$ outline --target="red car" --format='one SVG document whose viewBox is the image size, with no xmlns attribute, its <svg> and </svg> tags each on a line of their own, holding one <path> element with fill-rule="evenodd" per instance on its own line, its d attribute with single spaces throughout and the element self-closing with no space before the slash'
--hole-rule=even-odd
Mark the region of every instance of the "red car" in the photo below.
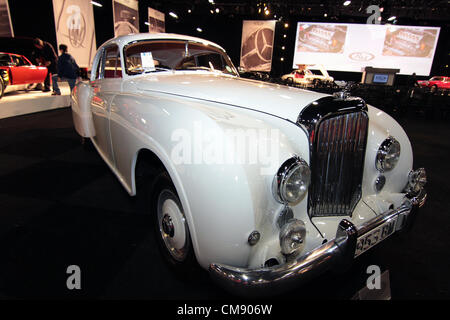
<svg viewBox="0 0 450 320">
<path fill-rule="evenodd" d="M 44 81 L 48 71 L 46 67 L 36 66 L 31 63 L 26 57 L 22 55 L 0 52 L 0 99 L 5 92 L 27 89 L 30 84 L 45 82 Z"/>
<path fill-rule="evenodd" d="M 428 87 L 430 88 L 435 87 L 435 89 L 450 89 L 450 77 L 440 76 L 435 76 L 428 80 L 422 81 L 418 81 L 419 85 L 422 87 Z"/>
</svg>

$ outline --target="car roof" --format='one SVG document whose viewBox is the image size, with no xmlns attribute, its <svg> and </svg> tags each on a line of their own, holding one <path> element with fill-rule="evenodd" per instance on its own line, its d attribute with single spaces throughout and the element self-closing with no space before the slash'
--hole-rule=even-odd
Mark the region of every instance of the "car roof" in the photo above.
<svg viewBox="0 0 450 320">
<path fill-rule="evenodd" d="M 213 46 L 225 51 L 222 47 L 213 42 L 200 38 L 191 36 L 169 33 L 140 33 L 136 34 L 131 34 L 117 37 L 109 40 L 104 43 L 101 47 L 107 46 L 108 45 L 114 43 L 121 47 L 125 46 L 131 42 L 142 40 L 159 40 L 157 39 L 166 40 L 184 40 L 198 42 L 208 45 Z"/>
</svg>

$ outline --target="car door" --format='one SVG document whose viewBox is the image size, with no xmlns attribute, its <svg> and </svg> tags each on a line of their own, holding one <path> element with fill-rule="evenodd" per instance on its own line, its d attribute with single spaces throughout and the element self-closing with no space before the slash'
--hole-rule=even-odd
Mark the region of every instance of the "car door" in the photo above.
<svg viewBox="0 0 450 320">
<path fill-rule="evenodd" d="M 95 76 L 91 83 L 92 92 L 90 104 L 96 135 L 92 138 L 102 156 L 110 165 L 114 167 L 114 158 L 111 140 L 109 120 L 111 111 L 110 109 L 111 103 L 115 95 L 120 91 L 121 83 L 121 78 L 116 77 L 116 65 L 118 53 L 118 49 L 117 45 L 111 45 L 103 49 L 98 61 Z"/>
<path fill-rule="evenodd" d="M 17 55 L 11 55 L 12 62 L 11 71 L 11 75 L 12 81 L 14 85 L 26 84 L 31 83 L 30 80 L 30 75 L 28 65 L 24 59 L 21 56 Z"/>
</svg>

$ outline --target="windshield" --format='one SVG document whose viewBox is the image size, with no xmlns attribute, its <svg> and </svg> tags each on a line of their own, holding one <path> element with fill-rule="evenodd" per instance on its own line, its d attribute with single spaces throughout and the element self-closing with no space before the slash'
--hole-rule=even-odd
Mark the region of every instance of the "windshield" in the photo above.
<svg viewBox="0 0 450 320">
<path fill-rule="evenodd" d="M 225 52 L 215 47 L 194 42 L 165 40 L 166 41 L 141 41 L 128 45 L 124 50 L 126 69 L 127 74 L 131 75 L 169 70 L 201 70 L 216 71 L 232 75 L 237 75 L 237 72 L 228 56 Z"/>
<path fill-rule="evenodd" d="M 443 77 L 433 77 L 429 80 L 432 81 L 442 81 L 443 79 Z"/>
</svg>

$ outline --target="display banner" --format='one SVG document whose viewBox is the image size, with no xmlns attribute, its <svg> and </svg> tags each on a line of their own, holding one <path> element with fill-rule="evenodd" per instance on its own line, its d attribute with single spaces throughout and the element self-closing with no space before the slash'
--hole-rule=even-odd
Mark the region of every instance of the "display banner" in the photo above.
<svg viewBox="0 0 450 320">
<path fill-rule="evenodd" d="M 274 38 L 276 20 L 261 20 L 257 21 L 253 20 L 244 20 L 243 25 L 241 45 L 241 49 L 240 66 L 249 71 L 265 71 L 270 72 L 271 70 Z"/>
<path fill-rule="evenodd" d="M 297 64 L 318 64 L 329 70 L 362 72 L 366 66 L 377 68 L 385 68 L 400 69 L 400 74 L 410 74 L 415 73 L 422 76 L 429 76 L 440 31 L 440 27 L 425 27 L 407 26 L 363 24 L 320 23 L 300 22 L 297 25 L 297 33 L 293 65 L 295 69 Z"/>
<path fill-rule="evenodd" d="M 113 0 L 114 33 L 115 37 L 135 33 L 139 33 L 139 25 L 138 4 L 138 0 Z"/>
<path fill-rule="evenodd" d="M 152 33 L 164 33 L 165 31 L 165 14 L 157 10 L 153 9 L 149 7 L 148 10 L 148 14 L 149 32 Z"/>
<path fill-rule="evenodd" d="M 69 54 L 73 56 L 80 67 L 90 67 L 96 51 L 95 27 L 94 22 L 93 7 L 90 0 L 53 0 L 53 4 L 55 25 L 58 47 L 61 43 L 67 45 Z"/>
<path fill-rule="evenodd" d="M 13 28 L 9 9 L 8 0 L 0 0 L 0 37 L 14 37 Z"/>
</svg>

